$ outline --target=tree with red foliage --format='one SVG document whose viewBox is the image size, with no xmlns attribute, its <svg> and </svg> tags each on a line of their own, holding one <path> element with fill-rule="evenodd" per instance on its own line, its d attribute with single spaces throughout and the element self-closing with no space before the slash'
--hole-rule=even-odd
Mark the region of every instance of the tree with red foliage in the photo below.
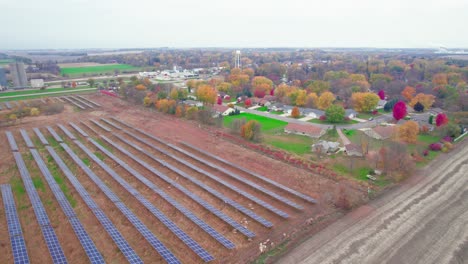
<svg viewBox="0 0 468 264">
<path fill-rule="evenodd" d="M 266 91 L 261 89 L 255 89 L 254 92 L 254 96 L 259 98 L 263 98 L 266 94 Z"/>
<path fill-rule="evenodd" d="M 250 98 L 249 98 L 245 100 L 244 104 L 247 108 L 248 107 L 252 106 L 252 103 Z"/>
<path fill-rule="evenodd" d="M 436 117 L 436 126 L 439 127 L 446 125 L 448 122 L 448 117 L 443 113 L 439 113 Z"/>
<path fill-rule="evenodd" d="M 381 100 L 385 100 L 385 91 L 384 90 L 380 90 L 378 93 L 378 95 Z"/>
<path fill-rule="evenodd" d="M 77 83 L 76 82 L 72 82 L 72 88 L 76 88 L 77 87 Z"/>
<path fill-rule="evenodd" d="M 270 95 L 273 96 L 274 96 L 274 93 L 275 89 L 271 89 L 270 91 Z"/>
<path fill-rule="evenodd" d="M 402 101 L 400 101 L 396 103 L 393 109 L 393 116 L 397 121 L 403 118 L 407 115 L 407 111 L 406 104 Z"/>
<path fill-rule="evenodd" d="M 218 105 L 222 105 L 223 100 L 221 99 L 223 98 L 219 97 L 217 99 L 217 103 Z"/>
</svg>

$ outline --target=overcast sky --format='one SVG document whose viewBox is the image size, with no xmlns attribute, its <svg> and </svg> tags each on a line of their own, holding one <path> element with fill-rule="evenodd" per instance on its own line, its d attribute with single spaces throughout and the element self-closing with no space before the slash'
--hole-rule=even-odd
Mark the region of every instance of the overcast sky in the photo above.
<svg viewBox="0 0 468 264">
<path fill-rule="evenodd" d="M 157 47 L 370 47 L 433 48 L 441 46 L 450 48 L 461 47 L 468 48 L 468 0 L 263 0 L 126 0 L 0 0 L 0 49 L 136 48 Z"/>
</svg>

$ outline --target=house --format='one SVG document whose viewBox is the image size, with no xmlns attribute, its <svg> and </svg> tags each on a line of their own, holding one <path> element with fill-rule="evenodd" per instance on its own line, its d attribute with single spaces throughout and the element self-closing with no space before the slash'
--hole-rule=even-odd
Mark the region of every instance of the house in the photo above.
<svg viewBox="0 0 468 264">
<path fill-rule="evenodd" d="M 378 104 L 377 105 L 376 109 L 383 109 L 385 105 L 387 102 L 387 100 L 379 100 Z"/>
<path fill-rule="evenodd" d="M 265 95 L 263 99 L 271 103 L 271 102 L 275 102 L 277 99 L 277 97 L 272 95 Z"/>
<path fill-rule="evenodd" d="M 347 117 L 351 119 L 355 118 L 356 117 L 358 113 L 355 110 L 351 109 L 345 109 L 345 117 Z"/>
<path fill-rule="evenodd" d="M 269 106 L 269 110 L 274 111 L 283 111 L 284 109 L 284 105 L 280 103 L 274 103 L 276 104 L 272 104 Z"/>
<path fill-rule="evenodd" d="M 310 136 L 308 137 L 318 138 L 325 134 L 327 132 L 323 128 L 316 126 L 304 124 L 305 125 L 301 124 L 289 123 L 284 129 L 285 133 L 291 133 L 301 135 Z"/>
<path fill-rule="evenodd" d="M 339 149 L 339 145 L 341 145 L 337 142 L 334 142 L 322 140 L 319 140 L 319 141 L 311 146 L 311 151 L 314 152 L 318 152 L 318 151 L 325 154 L 328 153 L 334 153 L 338 151 Z"/>
<path fill-rule="evenodd" d="M 295 107 L 288 105 L 284 105 L 283 108 L 283 112 L 286 114 L 291 115 L 292 111 L 292 109 Z"/>
<path fill-rule="evenodd" d="M 301 114 L 307 117 L 310 117 L 316 119 L 323 115 L 325 115 L 325 112 L 317 109 L 305 108 L 301 108 L 300 110 Z"/>
<path fill-rule="evenodd" d="M 214 104 L 216 105 L 213 105 L 212 109 L 216 114 L 226 116 L 230 113 L 234 111 L 234 109 L 224 105 Z"/>
<path fill-rule="evenodd" d="M 191 106 L 202 107 L 203 105 L 203 103 L 199 101 L 191 100 L 187 100 L 183 101 L 183 103 L 189 106 Z"/>
<path fill-rule="evenodd" d="M 267 100 L 263 98 L 261 98 L 253 97 L 252 99 L 251 97 L 252 104 L 262 106 L 268 106 L 272 104 Z"/>
<path fill-rule="evenodd" d="M 363 132 L 367 135 L 375 139 L 381 140 L 385 140 L 386 139 L 391 138 L 395 131 L 395 126 L 378 126 L 371 129 L 364 130 Z"/>
<path fill-rule="evenodd" d="M 362 157 L 363 155 L 362 148 L 355 144 L 351 143 L 346 145 L 345 146 L 345 153 L 349 156 L 353 156 Z"/>
</svg>

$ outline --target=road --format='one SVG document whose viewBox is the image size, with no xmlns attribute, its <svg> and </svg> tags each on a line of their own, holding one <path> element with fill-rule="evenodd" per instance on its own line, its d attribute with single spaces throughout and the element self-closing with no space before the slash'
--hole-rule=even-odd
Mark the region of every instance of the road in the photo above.
<svg viewBox="0 0 468 264">
<path fill-rule="evenodd" d="M 369 204 L 359 208 L 307 240 L 276 262 L 281 264 L 298 263 L 405 263 L 435 263 L 439 264 L 450 263 L 468 263 L 468 144 L 467 140 L 458 146 L 456 150 L 448 154 L 449 158 L 442 157 L 427 168 L 420 174 L 414 176 L 395 191 L 390 192 Z"/>
<path fill-rule="evenodd" d="M 325 129 L 332 128 L 334 125 L 312 123 L 278 115 L 272 114 L 268 112 L 260 111 L 244 108 L 245 107 L 236 106 L 239 110 L 244 112 L 262 116 L 283 121 L 290 123 L 294 123 L 298 124 L 315 126 L 320 127 Z M 344 125 L 336 125 L 337 128 L 356 129 L 373 127 L 380 123 L 387 122 L 393 119 L 392 114 L 384 114 L 377 117 L 372 121 L 354 124 Z"/>
</svg>

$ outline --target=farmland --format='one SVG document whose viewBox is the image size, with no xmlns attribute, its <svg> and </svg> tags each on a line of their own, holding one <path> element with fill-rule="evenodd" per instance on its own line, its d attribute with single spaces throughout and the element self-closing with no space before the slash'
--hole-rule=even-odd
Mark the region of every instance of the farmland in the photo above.
<svg viewBox="0 0 468 264">
<path fill-rule="evenodd" d="M 78 88 L 53 88 L 42 90 L 26 90 L 20 91 L 6 92 L 0 93 L 0 102 L 10 101 L 25 100 L 31 99 L 44 98 L 50 96 L 55 96 L 64 95 L 72 93 L 88 93 L 96 91 L 96 88 L 84 87 Z"/>
<path fill-rule="evenodd" d="M 126 64 L 107 64 L 109 65 L 96 66 L 74 67 L 67 67 L 61 68 L 61 74 L 66 75 L 72 76 L 76 76 L 86 74 L 90 75 L 95 74 L 114 73 L 115 70 L 124 71 L 135 71 L 139 70 L 139 68 Z"/>
<path fill-rule="evenodd" d="M 130 256 L 148 263 L 159 263 L 171 256 L 183 263 L 249 263 L 260 255 L 259 246 L 261 242 L 266 251 L 289 240 L 319 216 L 336 215 L 337 210 L 330 202 L 337 194 L 337 182 L 289 165 L 214 136 L 208 131 L 190 122 L 143 110 L 115 98 L 87 96 L 103 107 L 92 111 L 68 112 L 35 121 L 31 119 L 14 126 L 0 128 L 1 159 L 0 170 L 0 184 L 10 184 L 29 257 L 36 262 L 50 263 L 52 260 L 42 233 L 45 225 L 52 227 L 65 257 L 70 263 L 83 262 L 90 253 L 81 246 L 82 238 L 75 235 L 76 227 L 70 223 L 78 221 L 93 243 L 96 250 L 107 263 L 126 263 Z M 6 228 L 0 228 L 0 240 L 4 254 L 0 254 L 0 263 L 11 263 L 13 259 Z M 350 201 L 360 203 L 364 192 L 354 187 L 351 182 L 342 181 L 338 184 L 348 186 Z M 49 219 L 46 225 L 39 224 L 36 217 L 38 200 Z M 114 242 L 117 234 L 128 244 L 127 251 Z M 11 149 L 5 131 L 10 131 L 18 150 Z M 283 124 L 264 121 L 273 130 Z M 6 224 L 3 206 L 0 210 L 0 223 Z M 26 169 L 19 171 L 22 159 Z M 317 203 L 310 202 L 306 196 L 315 199 Z M 31 203 L 32 196 L 39 197 Z M 110 235 L 109 229 L 117 231 Z"/>
</svg>

